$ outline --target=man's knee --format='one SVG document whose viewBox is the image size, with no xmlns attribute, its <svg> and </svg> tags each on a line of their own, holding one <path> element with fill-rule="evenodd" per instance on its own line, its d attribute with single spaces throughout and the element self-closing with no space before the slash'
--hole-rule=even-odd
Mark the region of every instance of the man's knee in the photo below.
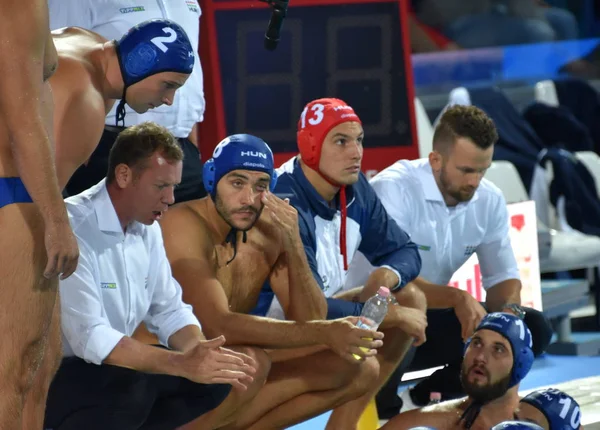
<svg viewBox="0 0 600 430">
<path fill-rule="evenodd" d="M 546 350 L 550 343 L 553 333 L 552 327 L 549 321 L 543 313 L 531 308 L 525 308 L 526 313 L 525 322 L 532 334 L 533 350 L 535 356 L 538 356 Z"/>
<path fill-rule="evenodd" d="M 348 389 L 348 393 L 353 398 L 359 397 L 374 388 L 374 384 L 378 381 L 380 370 L 380 366 L 378 360 L 374 357 L 370 357 L 359 365 L 355 367 Z"/>
<path fill-rule="evenodd" d="M 414 283 L 408 283 L 398 292 L 394 294 L 395 297 L 399 304 L 399 305 L 412 308 L 421 310 L 426 312 L 427 306 L 427 301 L 425 296 L 421 289 L 417 287 Z"/>
<path fill-rule="evenodd" d="M 253 375 L 254 380 L 253 385 L 259 385 L 259 388 L 263 386 L 267 378 L 270 371 L 271 365 L 271 360 L 268 354 L 262 349 L 254 347 L 242 347 L 240 348 L 236 348 L 236 350 L 250 357 L 254 360 L 256 372 L 254 376 Z"/>
</svg>

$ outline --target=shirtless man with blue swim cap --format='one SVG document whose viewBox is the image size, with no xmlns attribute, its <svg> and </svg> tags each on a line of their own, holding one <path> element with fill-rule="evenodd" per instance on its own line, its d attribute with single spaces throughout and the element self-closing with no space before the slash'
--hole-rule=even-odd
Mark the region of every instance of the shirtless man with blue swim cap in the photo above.
<svg viewBox="0 0 600 430">
<path fill-rule="evenodd" d="M 247 430 L 282 429 L 337 407 L 366 393 L 378 378 L 379 366 L 375 357 L 377 348 L 382 346 L 382 333 L 358 328 L 356 317 L 326 321 L 326 300 L 311 272 L 302 241 L 296 208 L 272 193 L 277 181 L 271 149 L 261 138 L 245 134 L 227 137 L 215 148 L 212 158 L 204 164 L 203 178 L 208 197 L 178 204 L 167 212 L 161 222 L 166 251 L 174 276 L 182 287 L 184 300 L 190 304 L 208 336 L 224 335 L 228 345 L 249 345 L 266 349 L 272 362 L 266 383 L 252 400 L 239 409 L 225 429 Z M 283 321 L 250 314 L 259 300 L 263 285 L 268 283 L 285 309 L 287 320 Z M 328 422 L 327 429 L 349 429 L 357 427 L 336 410 Z M 201 422 L 186 425 L 185 430 L 203 430 Z"/>
<path fill-rule="evenodd" d="M 51 32 L 58 55 L 58 69 L 49 81 L 54 97 L 54 136 L 56 147 L 56 172 L 59 188 L 63 189 L 77 168 L 86 162 L 97 146 L 104 130 L 105 118 L 117 99 L 125 100 L 119 111 L 124 115 L 124 102 L 128 103 L 134 110 L 141 113 L 158 106 L 172 102 L 175 91 L 185 83 L 193 69 L 194 57 L 190 41 L 182 28 L 173 21 L 158 19 L 144 22 L 134 27 L 119 40 L 109 41 L 95 33 L 76 27 L 59 29 Z M 57 304 L 50 329 L 50 343 L 34 384 L 38 389 L 31 392 L 28 405 L 40 405 L 35 413 L 27 413 L 28 428 L 42 428 L 44 416 L 43 411 L 50 382 L 59 365 L 62 354 L 60 343 L 60 310 Z"/>
<path fill-rule="evenodd" d="M 87 160 L 96 147 L 104 130 L 105 118 L 116 100 L 120 99 L 117 122 L 125 116 L 125 103 L 140 114 L 164 104 L 171 105 L 176 90 L 183 86 L 191 74 L 194 64 L 194 52 L 185 31 L 177 24 L 168 20 L 156 19 L 144 22 L 130 29 L 120 40 L 110 41 L 95 33 L 78 27 L 69 27 L 53 31 L 52 36 L 58 52 L 59 66 L 57 73 L 50 79 L 55 101 L 55 116 L 54 123 L 57 146 L 57 168 L 60 185 L 64 186 L 75 170 Z"/>
<path fill-rule="evenodd" d="M 31 428 L 22 422 L 28 415 L 28 408 L 24 411 L 27 394 L 43 390 L 33 382 L 46 348 L 50 323 L 57 296 L 58 276 L 65 278 L 71 275 L 76 268 L 79 254 L 77 244 L 69 223 L 57 180 L 53 154 L 52 122 L 53 106 L 52 93 L 48 80 L 57 69 L 57 54 L 49 32 L 47 2 L 43 0 L 22 1 L 3 0 L 0 30 L 0 197 L 0 297 L 3 308 L 0 314 L 0 331 L 2 335 L 2 346 L 0 350 L 0 380 L 3 388 L 0 397 L 0 430 Z"/>
<path fill-rule="evenodd" d="M 381 430 L 399 430 L 421 425 L 441 430 L 468 429 L 488 429 L 504 421 L 514 419 L 514 412 L 519 402 L 518 385 L 530 370 L 534 359 L 531 334 L 524 321 L 511 314 L 505 313 L 489 313 L 483 318 L 470 339 L 466 342 L 465 351 L 461 372 L 461 380 L 463 387 L 468 395 L 466 399 L 453 400 L 399 414 L 389 421 Z"/>
</svg>

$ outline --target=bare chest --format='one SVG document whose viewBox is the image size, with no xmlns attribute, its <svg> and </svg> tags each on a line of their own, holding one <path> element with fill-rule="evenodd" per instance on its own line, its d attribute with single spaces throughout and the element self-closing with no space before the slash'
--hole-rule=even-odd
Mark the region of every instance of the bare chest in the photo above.
<svg viewBox="0 0 600 430">
<path fill-rule="evenodd" d="M 277 250 L 269 249 L 268 241 L 250 241 L 246 243 L 238 243 L 236 256 L 232 261 L 233 249 L 231 245 L 219 245 L 215 247 L 215 255 L 217 271 L 217 278 L 222 285 L 227 296 L 231 310 L 235 312 L 248 313 L 256 306 L 262 287 L 268 279 L 277 258 Z"/>
</svg>

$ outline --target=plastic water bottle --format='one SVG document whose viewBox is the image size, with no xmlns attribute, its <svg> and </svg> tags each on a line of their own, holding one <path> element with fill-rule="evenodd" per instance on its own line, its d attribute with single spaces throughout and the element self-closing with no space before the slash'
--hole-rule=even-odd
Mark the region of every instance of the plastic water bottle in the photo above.
<svg viewBox="0 0 600 430">
<path fill-rule="evenodd" d="M 428 405 L 433 405 L 441 403 L 441 393 L 439 392 L 431 392 L 430 395 L 430 400 Z"/>
<path fill-rule="evenodd" d="M 388 305 L 388 301 L 390 296 L 390 292 L 388 288 L 381 286 L 375 295 L 366 301 L 362 311 L 361 316 L 357 325 L 358 327 L 375 331 L 384 319 L 387 313 Z M 354 354 L 354 359 L 361 360 L 360 356 Z M 360 347 L 365 352 L 369 352 L 368 348 Z"/>
</svg>

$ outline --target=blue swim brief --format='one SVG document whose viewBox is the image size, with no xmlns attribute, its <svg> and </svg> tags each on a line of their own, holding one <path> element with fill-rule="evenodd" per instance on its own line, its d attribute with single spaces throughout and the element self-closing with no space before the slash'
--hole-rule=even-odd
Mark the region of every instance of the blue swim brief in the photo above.
<svg viewBox="0 0 600 430">
<path fill-rule="evenodd" d="M 0 207 L 1 208 L 10 204 L 19 203 L 32 203 L 33 201 L 25 187 L 22 181 L 19 177 L 0 178 Z"/>
</svg>

